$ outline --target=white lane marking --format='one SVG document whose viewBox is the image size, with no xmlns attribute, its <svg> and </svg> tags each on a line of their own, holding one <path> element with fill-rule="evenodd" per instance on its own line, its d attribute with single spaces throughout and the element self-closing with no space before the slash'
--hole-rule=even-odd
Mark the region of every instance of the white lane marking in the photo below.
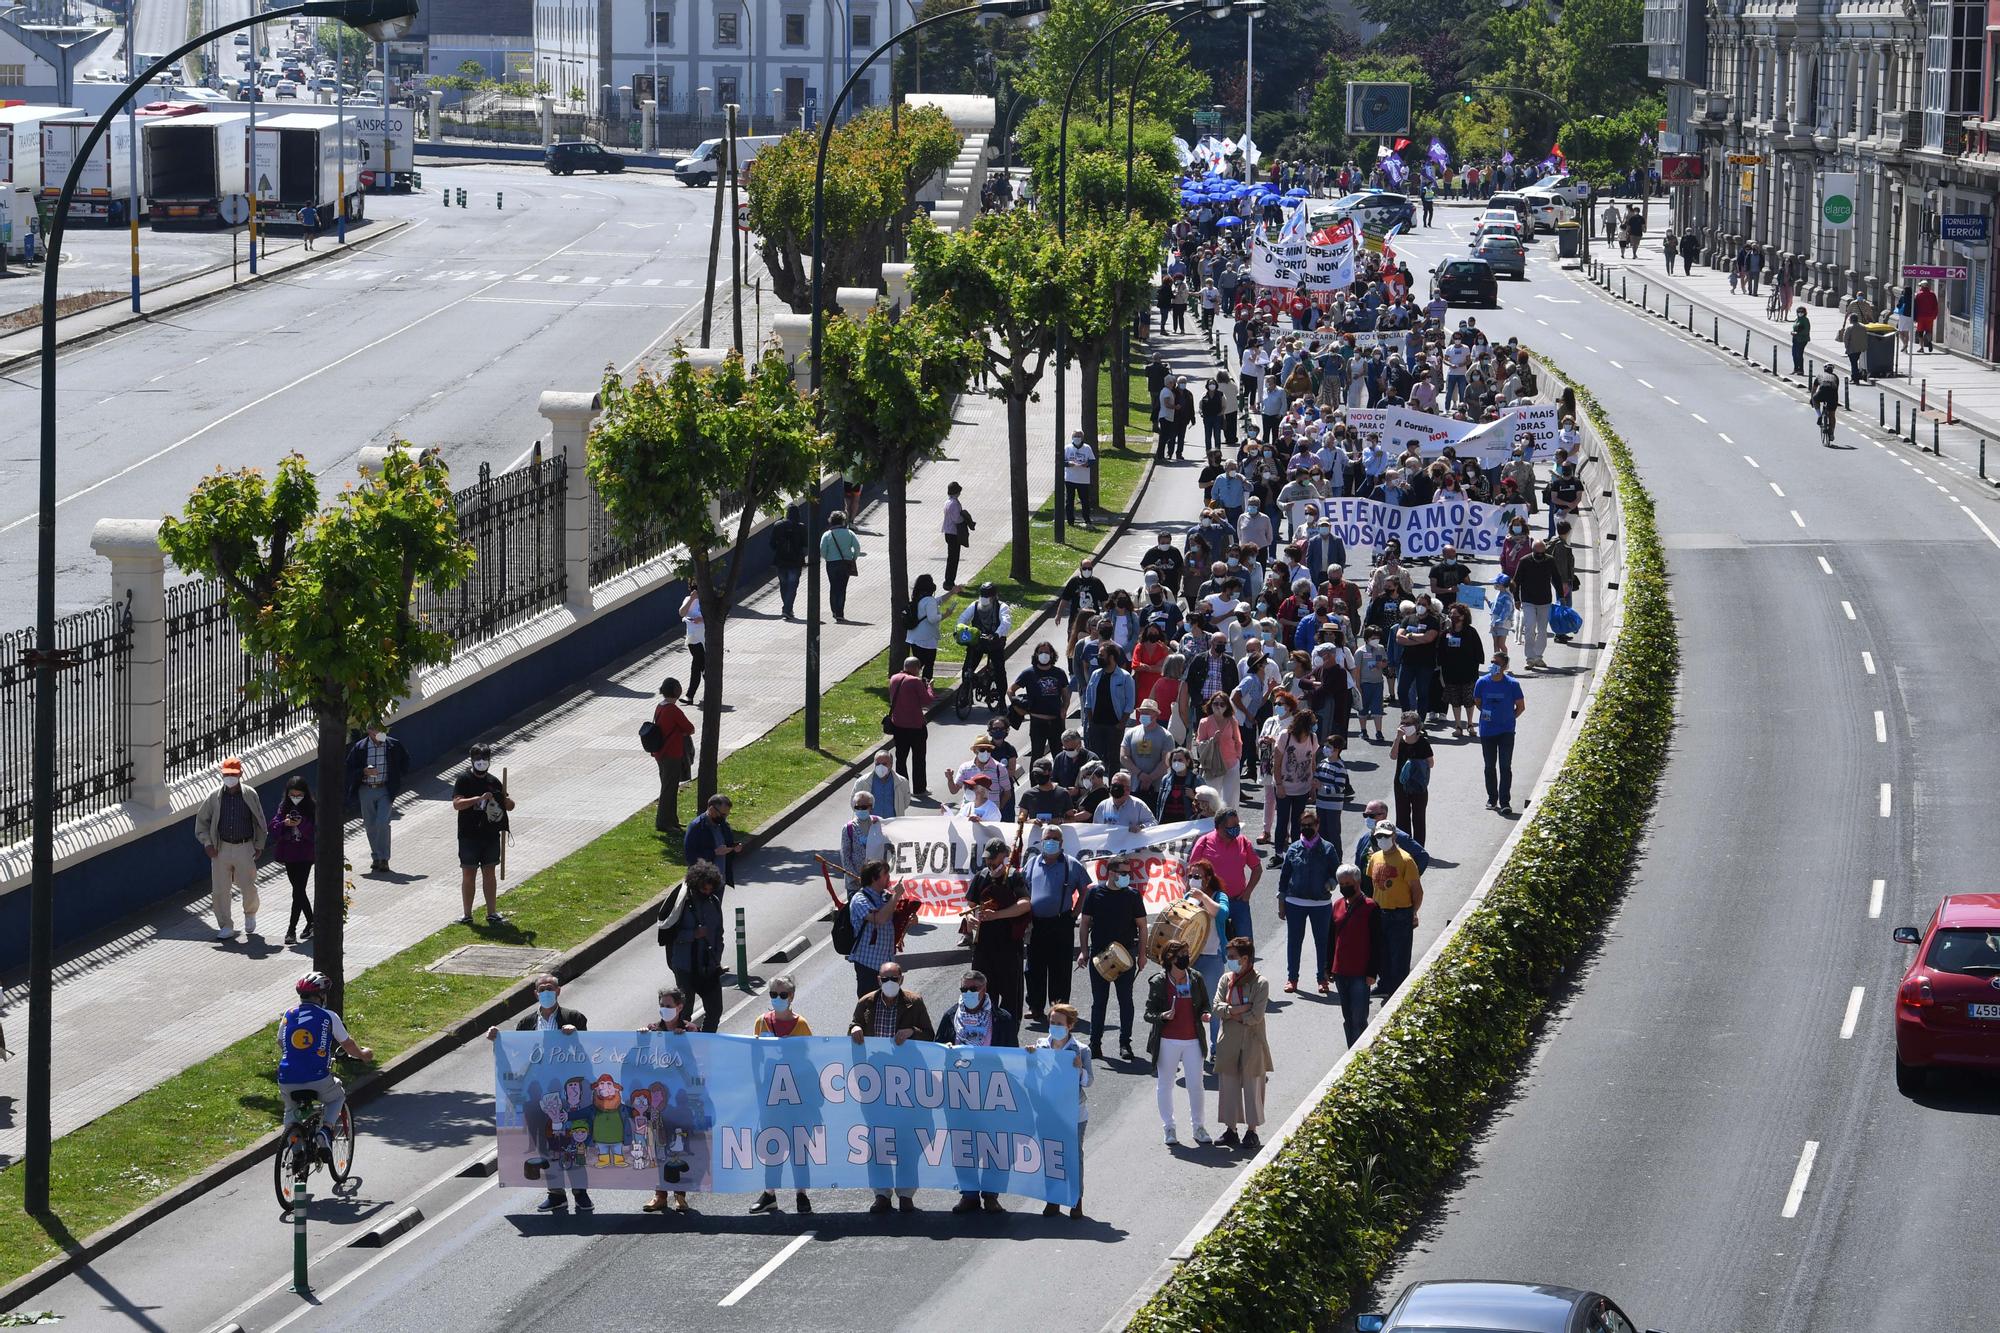
<svg viewBox="0 0 2000 1333">
<path fill-rule="evenodd" d="M 1637 382 L 1644 387 L 1650 390 L 1654 389 L 1654 386 L 1642 378 L 1638 378 Z"/>
<path fill-rule="evenodd" d="M 1872 879 L 1870 892 L 1868 914 L 1871 919 L 1879 918 L 1882 910 L 1886 881 L 1880 878 Z"/>
<path fill-rule="evenodd" d="M 1818 1141 L 1806 1141 L 1781 1211 L 1781 1217 L 1789 1219 L 1797 1216 L 1819 1147 Z"/>
<path fill-rule="evenodd" d="M 204 364 L 207 360 L 211 359 L 210 356 L 203 356 L 192 364 L 196 365 Z"/>
<path fill-rule="evenodd" d="M 1803 529 L 1806 525 L 1805 521 L 1797 510 L 1791 510 L 1790 513 L 1796 525 Z"/>
<path fill-rule="evenodd" d="M 146 383 L 154 383 L 166 377 L 166 373 L 164 372 L 161 374 L 150 378 Z"/>
<path fill-rule="evenodd" d="M 1623 368 L 1621 364 L 1615 360 L 1611 360 L 1607 359 L 1607 364 L 1613 368 L 1622 370 Z"/>
<path fill-rule="evenodd" d="M 1691 413 L 1693 419 L 1705 425 L 1709 424 L 1706 418 L 1697 413 Z"/>
<path fill-rule="evenodd" d="M 807 1232 L 796 1237 L 777 1254 L 719 1302 L 719 1307 L 732 1307 L 753 1290 L 788 1259 L 813 1238 L 813 1233 Z"/>
<path fill-rule="evenodd" d="M 1977 525 L 1984 534 L 1996 547 L 2000 547 L 2000 535 L 1996 535 L 1993 530 L 1966 506 L 1960 504 L 1961 511 Z"/>
<path fill-rule="evenodd" d="M 650 278 L 644 280 L 641 285 L 647 287 L 655 287 L 660 285 L 662 280 L 658 278 Z"/>
<path fill-rule="evenodd" d="M 498 286 L 500 280 L 496 280 L 434 309 L 429 312 L 334 360 L 328 362 L 242 406 L 129 465 L 57 500 L 58 508 L 91 493 L 192 442 L 218 427 L 296 388 Z M 30 514 L 0 527 L 1 536 L 34 520 L 37 515 Z M 552 258 L 580 244 L 604 224 L 562 247 L 544 260 Z"/>
<path fill-rule="evenodd" d="M 1871 653 L 1864 651 L 1861 655 L 1866 674 L 1872 675 L 1876 674 L 1876 667 Z"/>
<path fill-rule="evenodd" d="M 1849 620 L 1852 621 L 1857 619 L 1855 611 L 1850 602 L 1843 600 L 1841 604 L 1844 613 Z"/>
<path fill-rule="evenodd" d="M 566 275 L 556 275 L 548 277 L 546 281 L 551 284 L 559 284 L 566 283 L 571 279 Z"/>
<path fill-rule="evenodd" d="M 1754 458 L 1748 455 L 1744 455 L 1745 461 L 1754 468 L 1761 470 L 1761 465 L 1758 464 Z"/>
<path fill-rule="evenodd" d="M 1875 736 L 1878 743 L 1887 743 L 1886 721 L 1884 712 L 1880 710 L 1874 710 L 1874 719 Z"/>
<path fill-rule="evenodd" d="M 1816 559 L 1824 574 L 1830 575 L 1833 573 L 1830 564 L 1824 556 L 1818 556 Z"/>
<path fill-rule="evenodd" d="M 1892 784 L 1885 782 L 1880 785 L 1878 809 L 1881 818 L 1890 818 L 1892 810 Z"/>
<path fill-rule="evenodd" d="M 1733 445 L 1733 441 L 1729 435 L 1722 432 L 1718 432 L 1719 438 L 1726 444 Z"/>
<path fill-rule="evenodd" d="M 1669 395 L 1661 393 L 1663 400 L 1670 404 L 1676 406 L 1680 405 L 1678 400 Z"/>
<path fill-rule="evenodd" d="M 1549 322 L 1538 317 L 1537 318 L 1537 323 L 1547 327 Z"/>
<path fill-rule="evenodd" d="M 1593 354 L 1597 354 L 1598 349 L 1585 343 L 1584 350 Z"/>
<path fill-rule="evenodd" d="M 1957 495 L 1952 494 L 1947 491 L 1946 494 L 1948 500 L 1955 503 L 1959 501 Z"/>
<path fill-rule="evenodd" d="M 1768 483 L 1771 489 L 1778 498 L 1785 498 L 1784 493 L 1776 482 Z"/>
<path fill-rule="evenodd" d="M 1851 1039 L 1855 1031 L 1866 988 L 1856 985 L 1852 990 L 1846 1007 L 1839 1034 L 1842 1040 Z"/>
</svg>

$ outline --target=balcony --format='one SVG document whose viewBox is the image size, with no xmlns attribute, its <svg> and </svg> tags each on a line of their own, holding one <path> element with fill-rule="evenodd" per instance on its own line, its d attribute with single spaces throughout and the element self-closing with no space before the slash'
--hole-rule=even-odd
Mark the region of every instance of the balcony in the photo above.
<svg viewBox="0 0 2000 1333">
<path fill-rule="evenodd" d="M 1692 96 L 1692 119 L 1698 122 L 1723 122 L 1729 119 L 1732 111 L 1730 94 L 1716 90 L 1696 89 Z"/>
<path fill-rule="evenodd" d="M 1920 146 L 1922 139 L 1922 112 L 1914 110 L 1882 111 L 1880 118 L 1881 125 L 1880 138 L 1890 150 L 1913 150 Z"/>
</svg>

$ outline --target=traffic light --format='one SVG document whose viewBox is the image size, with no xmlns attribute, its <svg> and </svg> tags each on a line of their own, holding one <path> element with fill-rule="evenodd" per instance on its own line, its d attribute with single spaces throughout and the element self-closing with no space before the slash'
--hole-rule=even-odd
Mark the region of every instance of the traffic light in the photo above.
<svg viewBox="0 0 2000 1333">
<path fill-rule="evenodd" d="M 1471 93 L 1467 92 L 1461 94 L 1461 101 L 1463 105 L 1471 105 L 1473 101 L 1473 97 Z"/>
</svg>

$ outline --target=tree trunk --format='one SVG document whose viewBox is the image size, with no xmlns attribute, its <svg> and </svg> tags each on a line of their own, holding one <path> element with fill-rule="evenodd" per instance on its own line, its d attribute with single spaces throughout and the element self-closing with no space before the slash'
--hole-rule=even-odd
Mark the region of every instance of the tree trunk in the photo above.
<svg viewBox="0 0 2000 1333">
<path fill-rule="evenodd" d="M 329 977 L 327 1007 L 338 1013 L 344 1011 L 344 931 L 346 872 L 344 850 L 344 823 L 346 811 L 345 757 L 347 748 L 346 709 L 323 702 L 316 705 L 318 786 L 316 808 L 313 938 L 313 968 Z"/>
<path fill-rule="evenodd" d="M 1114 311 L 1113 326 L 1117 331 L 1111 378 L 1112 416 L 1111 449 L 1122 453 L 1127 448 L 1127 426 L 1130 404 L 1130 364 L 1131 342 L 1129 313 L 1119 309 Z"/>
<path fill-rule="evenodd" d="M 1077 358 L 1081 379 L 1079 395 L 1079 427 L 1094 452 L 1099 448 L 1099 375 L 1104 359 L 1099 340 L 1093 339 L 1079 348 Z"/>
<path fill-rule="evenodd" d="M 705 662 L 701 703 L 701 732 L 697 779 L 698 803 L 704 809 L 709 798 L 717 792 L 723 691 L 723 666 L 728 608 L 716 595 L 713 560 L 704 553 L 691 556 L 696 587 L 705 621 Z"/>
<path fill-rule="evenodd" d="M 1027 416 L 1030 389 L 1025 385 L 1025 377 L 1018 365 L 1009 378 L 1007 409 L 1012 510 L 1010 576 L 1015 582 L 1025 585 L 1031 576 L 1030 527 L 1031 514 L 1028 479 L 1029 458 Z M 1061 504 L 1060 494 L 1052 494 L 1052 503 Z"/>
<path fill-rule="evenodd" d="M 909 478 L 909 462 L 906 455 L 898 453 L 889 459 L 888 494 L 888 531 L 889 577 L 891 585 L 891 619 L 888 644 L 888 674 L 892 675 L 900 670 L 904 649 L 909 584 L 908 565 L 908 529 L 907 502 Z"/>
</svg>

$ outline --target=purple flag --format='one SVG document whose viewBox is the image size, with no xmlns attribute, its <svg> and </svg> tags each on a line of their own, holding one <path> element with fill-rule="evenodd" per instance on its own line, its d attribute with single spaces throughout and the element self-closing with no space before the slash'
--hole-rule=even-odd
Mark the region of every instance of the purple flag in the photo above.
<svg viewBox="0 0 2000 1333">
<path fill-rule="evenodd" d="M 1430 142 L 1427 156 L 1431 162 L 1435 164 L 1441 169 L 1448 170 L 1450 165 L 1449 153 L 1434 135 Z"/>
<path fill-rule="evenodd" d="M 1505 150 L 1501 156 L 1500 161 L 1502 164 L 1511 165 L 1515 160 L 1511 150 Z"/>
</svg>

